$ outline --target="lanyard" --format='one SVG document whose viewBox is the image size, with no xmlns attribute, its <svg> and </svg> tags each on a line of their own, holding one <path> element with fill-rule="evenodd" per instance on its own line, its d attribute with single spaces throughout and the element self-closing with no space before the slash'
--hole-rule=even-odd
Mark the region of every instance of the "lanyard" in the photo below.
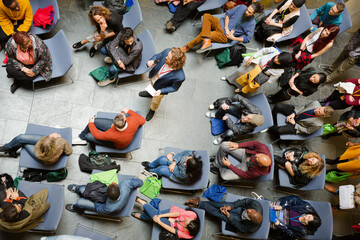
<svg viewBox="0 0 360 240">
<path fill-rule="evenodd" d="M 302 114 L 307 115 L 305 116 L 316 117 L 316 115 L 313 115 L 305 113 L 302 113 L 295 118 L 297 118 Z"/>
<path fill-rule="evenodd" d="M 165 74 L 172 71 L 173 70 L 163 71 L 166 65 L 165 63 L 164 65 L 160 71 L 160 74 L 159 75 Z"/>
<path fill-rule="evenodd" d="M 255 160 L 254 162 L 255 157 L 255 156 L 249 159 L 256 165 L 260 166 L 259 163 L 258 164 Z"/>
<path fill-rule="evenodd" d="M 283 21 L 285 18 L 288 14 L 287 13 L 284 17 L 284 15 L 287 9 L 288 11 L 289 7 L 287 7 L 282 13 L 282 17 Z M 289 11 L 290 13 L 290 10 Z"/>
<path fill-rule="evenodd" d="M 239 19 L 236 24 L 235 27 L 236 28 L 240 25 L 242 24 L 242 17 L 240 18 Z M 240 21 L 240 22 L 239 23 L 239 21 Z"/>
<path fill-rule="evenodd" d="M 289 220 L 301 223 L 304 223 L 302 221 L 298 220 L 295 219 L 297 218 L 298 219 L 303 216 L 305 215 L 299 215 L 301 216 L 297 216 L 295 217 L 289 218 Z"/>
</svg>

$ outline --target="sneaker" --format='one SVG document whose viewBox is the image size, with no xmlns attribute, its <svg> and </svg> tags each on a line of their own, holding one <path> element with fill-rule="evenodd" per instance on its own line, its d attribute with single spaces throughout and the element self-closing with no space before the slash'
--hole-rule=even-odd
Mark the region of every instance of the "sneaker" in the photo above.
<svg viewBox="0 0 360 240">
<path fill-rule="evenodd" d="M 104 62 L 108 64 L 112 64 L 112 59 L 109 57 L 105 57 L 104 60 Z"/>
<path fill-rule="evenodd" d="M 85 140 L 79 139 L 81 138 L 77 138 L 72 141 L 72 145 L 87 145 L 87 141 Z"/>
<path fill-rule="evenodd" d="M 211 165 L 210 170 L 211 173 L 215 174 L 219 174 L 219 169 L 213 165 Z"/>
<path fill-rule="evenodd" d="M 196 50 L 196 53 L 205 53 L 203 52 L 209 51 L 213 49 L 211 42 L 211 39 L 209 38 L 205 38 L 203 41 L 203 43 L 200 49 Z"/>
<path fill-rule="evenodd" d="M 77 49 L 83 46 L 85 44 L 80 43 L 82 42 L 80 41 L 76 43 L 71 46 L 75 49 Z"/>
<path fill-rule="evenodd" d="M 144 162 L 140 162 L 142 163 L 140 164 L 146 168 L 150 168 L 149 167 L 150 162 L 146 161 L 142 161 Z"/>
<path fill-rule="evenodd" d="M 209 110 L 213 110 L 215 108 L 214 104 L 210 104 L 208 108 Z"/>
<path fill-rule="evenodd" d="M 74 208 L 74 204 L 66 204 L 65 207 L 65 209 L 71 212 L 76 212 L 76 210 Z"/>
<path fill-rule="evenodd" d="M 139 94 L 140 97 L 145 97 L 152 98 L 151 94 L 146 91 L 143 91 L 139 92 Z"/>
<path fill-rule="evenodd" d="M 115 77 L 111 80 L 108 78 L 107 78 L 103 81 L 101 81 L 97 82 L 98 86 L 103 87 L 108 85 L 116 81 L 116 77 Z"/>
<path fill-rule="evenodd" d="M 241 90 L 238 88 L 235 90 L 235 93 L 240 93 Z"/>
<path fill-rule="evenodd" d="M 207 112 L 206 114 L 205 112 L 205 116 L 209 118 L 215 118 L 215 113 L 211 112 Z"/>
<path fill-rule="evenodd" d="M 327 77 L 325 83 L 331 83 L 333 79 L 329 76 L 331 75 L 327 75 Z"/>
<path fill-rule="evenodd" d="M 224 81 L 228 81 L 227 80 L 226 76 L 222 76 L 224 77 L 220 77 L 220 80 Z"/>
<path fill-rule="evenodd" d="M 213 157 L 210 157 L 210 162 L 214 162 L 215 160 L 215 156 L 211 156 Z"/>
<path fill-rule="evenodd" d="M 5 145 L 1 146 L 0 147 L 0 152 L 2 152 L 6 153 L 8 151 L 5 147 Z"/>
<path fill-rule="evenodd" d="M 71 184 L 67 186 L 67 189 L 72 192 L 75 193 L 76 193 L 76 189 L 77 185 L 75 184 Z"/>
<path fill-rule="evenodd" d="M 96 49 L 93 47 L 92 47 L 89 52 L 90 59 L 91 58 L 93 58 L 96 52 Z"/>
<path fill-rule="evenodd" d="M 220 137 L 217 138 L 213 140 L 213 144 L 218 145 L 222 143 L 223 139 Z"/>
<path fill-rule="evenodd" d="M 327 71 L 325 72 L 331 73 L 332 72 L 331 67 L 330 65 L 323 64 L 319 64 L 319 68 L 322 70 Z"/>
<path fill-rule="evenodd" d="M 11 93 L 14 94 L 14 92 L 21 86 L 15 83 L 13 83 L 10 88 Z"/>
</svg>

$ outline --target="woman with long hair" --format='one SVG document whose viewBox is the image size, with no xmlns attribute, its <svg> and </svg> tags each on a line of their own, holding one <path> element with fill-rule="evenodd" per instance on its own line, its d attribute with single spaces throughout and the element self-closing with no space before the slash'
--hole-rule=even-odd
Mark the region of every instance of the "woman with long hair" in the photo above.
<svg viewBox="0 0 360 240">
<path fill-rule="evenodd" d="M 93 34 L 84 39 L 76 43 L 71 46 L 75 49 L 81 48 L 83 46 L 88 43 L 94 43 L 90 50 L 89 54 L 91 58 L 95 55 L 96 51 L 110 41 L 114 39 L 119 32 L 123 29 L 122 21 L 124 16 L 119 15 L 117 12 L 109 10 L 108 8 L 101 6 L 93 6 L 90 10 L 88 14 L 89 20 L 92 25 L 95 25 L 96 29 Z"/>
<path fill-rule="evenodd" d="M 52 62 L 50 52 L 47 46 L 40 38 L 33 34 L 21 31 L 13 34 L 12 36 L 6 44 L 5 49 L 9 60 L 6 66 L 7 74 L 9 78 L 14 78 L 14 81 L 10 89 L 11 93 L 14 93 L 20 86 L 25 85 L 32 82 L 38 75 L 41 75 L 47 82 L 50 81 L 52 73 Z"/>
<path fill-rule="evenodd" d="M 282 169 L 286 170 L 290 178 L 290 182 L 298 188 L 302 187 L 306 185 L 313 179 L 317 176 L 320 175 L 325 165 L 323 160 L 317 153 L 313 152 L 308 152 L 307 149 L 301 148 L 289 148 L 284 151 L 281 157 L 275 155 L 275 164 Z"/>
<path fill-rule="evenodd" d="M 60 134 L 56 133 L 51 134 L 46 136 L 33 134 L 21 134 L 16 137 L 6 144 L 0 147 L 0 151 L 10 155 L 12 157 L 16 158 L 17 156 L 16 151 L 21 148 L 24 148 L 29 154 L 32 158 L 46 165 L 51 165 L 55 164 L 63 153 L 66 155 L 72 155 L 72 148 L 66 140 L 62 138 Z"/>
<path fill-rule="evenodd" d="M 133 217 L 141 220 L 158 223 L 158 225 L 172 234 L 177 235 L 178 238 L 183 239 L 192 239 L 198 234 L 200 227 L 200 221 L 197 213 L 190 208 L 182 209 L 176 206 L 173 206 L 169 209 L 164 210 L 160 212 L 151 205 L 141 198 L 137 197 L 135 201 L 143 206 L 143 213 L 133 212 L 131 214 Z"/>
<path fill-rule="evenodd" d="M 184 151 L 176 154 L 172 152 L 165 156 L 161 156 L 152 162 L 151 163 L 146 161 L 142 162 L 142 165 L 149 171 L 158 174 L 159 176 L 163 176 L 167 177 L 171 180 L 178 183 L 187 184 L 193 183 L 201 177 L 202 164 L 201 157 L 196 155 L 196 151 Z"/>
</svg>

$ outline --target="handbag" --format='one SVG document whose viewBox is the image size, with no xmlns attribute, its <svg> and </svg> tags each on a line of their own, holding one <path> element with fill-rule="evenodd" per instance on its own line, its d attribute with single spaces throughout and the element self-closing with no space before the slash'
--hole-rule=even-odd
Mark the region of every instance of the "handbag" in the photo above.
<svg viewBox="0 0 360 240">
<path fill-rule="evenodd" d="M 352 173 L 342 172 L 332 171 L 328 173 L 327 172 L 325 180 L 328 182 L 335 183 L 348 179 L 349 177 L 353 175 Z"/>
<path fill-rule="evenodd" d="M 68 174 L 68 172 L 66 168 L 64 168 L 59 170 L 53 171 L 51 171 L 46 174 L 46 180 L 49 182 L 53 182 L 62 180 L 66 178 Z"/>
<path fill-rule="evenodd" d="M 90 72 L 89 75 L 95 79 L 96 81 L 100 81 L 100 82 L 105 80 L 108 76 L 109 78 L 109 71 L 107 67 L 106 66 L 102 66 L 102 67 L 97 68 Z"/>
<path fill-rule="evenodd" d="M 337 131 L 337 128 L 331 124 L 329 123 L 325 124 L 323 126 L 323 132 L 322 136 L 325 136 L 326 135 L 334 132 Z"/>
<path fill-rule="evenodd" d="M 144 183 L 140 189 L 140 192 L 151 199 L 155 198 L 158 194 L 159 195 L 162 184 L 162 179 L 160 179 L 156 176 L 152 176 L 154 177 L 147 177 Z"/>
<path fill-rule="evenodd" d="M 170 232 L 165 229 L 162 229 L 159 235 L 159 240 L 177 240 L 179 239 L 177 235 L 177 234 L 170 233 Z"/>
<path fill-rule="evenodd" d="M 143 181 L 143 182 L 149 177 L 157 177 L 157 174 L 156 173 L 152 173 L 144 169 L 144 171 L 143 169 L 137 177 L 139 179 Z"/>
</svg>

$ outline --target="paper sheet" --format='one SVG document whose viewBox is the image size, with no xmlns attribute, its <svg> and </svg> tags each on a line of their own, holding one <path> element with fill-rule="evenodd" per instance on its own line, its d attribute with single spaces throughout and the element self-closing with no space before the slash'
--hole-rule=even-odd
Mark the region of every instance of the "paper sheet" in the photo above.
<svg viewBox="0 0 360 240">
<path fill-rule="evenodd" d="M 154 94 L 156 91 L 150 83 L 145 89 L 151 96 L 154 96 Z"/>
</svg>

